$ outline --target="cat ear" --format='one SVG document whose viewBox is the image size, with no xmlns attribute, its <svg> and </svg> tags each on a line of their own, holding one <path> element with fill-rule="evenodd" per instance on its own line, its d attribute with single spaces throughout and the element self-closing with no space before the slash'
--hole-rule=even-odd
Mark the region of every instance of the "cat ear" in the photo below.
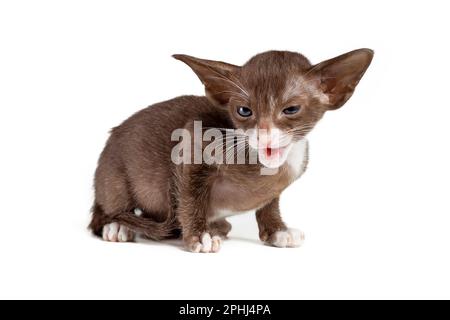
<svg viewBox="0 0 450 320">
<path fill-rule="evenodd" d="M 327 96 L 328 100 L 327 105 L 330 110 L 336 109 L 342 106 L 352 95 L 357 85 L 369 66 L 372 60 L 374 54 L 373 50 L 367 49 L 359 49 L 322 62 L 312 68 L 313 75 L 319 78 L 319 85 L 322 92 Z"/>
<path fill-rule="evenodd" d="M 172 57 L 187 64 L 196 74 L 204 85 L 205 89 L 206 95 L 214 104 L 223 105 L 227 104 L 230 98 L 233 94 L 239 96 L 248 96 L 237 78 L 237 75 L 240 71 L 240 67 L 223 62 L 201 59 L 186 55 L 176 54 Z"/>
</svg>

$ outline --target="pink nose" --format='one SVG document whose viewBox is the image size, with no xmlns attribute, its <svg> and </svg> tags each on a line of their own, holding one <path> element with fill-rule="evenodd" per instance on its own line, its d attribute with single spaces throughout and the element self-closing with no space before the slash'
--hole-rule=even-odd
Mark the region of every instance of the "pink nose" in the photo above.
<svg viewBox="0 0 450 320">
<path fill-rule="evenodd" d="M 272 143 L 271 138 L 271 125 L 270 120 L 264 119 L 263 119 L 259 122 L 258 127 L 258 140 L 260 145 L 264 146 L 268 146 Z"/>
<path fill-rule="evenodd" d="M 259 129 L 263 129 L 268 131 L 270 128 L 270 126 L 269 121 L 262 120 L 262 122 L 261 120 L 258 126 Z"/>
<path fill-rule="evenodd" d="M 261 127 L 258 131 L 258 136 L 259 144 L 266 145 L 270 145 L 272 141 L 271 142 L 271 138 L 270 131 L 267 129 L 261 129 Z"/>
</svg>

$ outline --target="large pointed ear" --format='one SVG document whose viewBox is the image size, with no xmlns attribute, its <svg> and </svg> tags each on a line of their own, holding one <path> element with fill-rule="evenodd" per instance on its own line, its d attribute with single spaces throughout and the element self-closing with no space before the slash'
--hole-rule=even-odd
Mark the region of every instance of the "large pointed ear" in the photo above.
<svg viewBox="0 0 450 320">
<path fill-rule="evenodd" d="M 237 77 L 240 71 L 240 67 L 223 62 L 201 59 L 186 55 L 176 54 L 172 56 L 178 60 L 182 61 L 188 65 L 196 74 L 204 85 L 205 87 L 206 96 L 215 104 L 222 105 L 226 105 L 232 95 L 249 98 L 246 91 L 240 83 Z"/>
<path fill-rule="evenodd" d="M 328 97 L 328 108 L 331 110 L 341 107 L 352 95 L 357 85 L 372 61 L 374 53 L 371 49 L 360 49 L 358 50 L 352 51 L 329 60 L 320 63 L 312 68 L 311 72 L 314 77 L 319 78 L 319 83 L 321 91 Z"/>
</svg>

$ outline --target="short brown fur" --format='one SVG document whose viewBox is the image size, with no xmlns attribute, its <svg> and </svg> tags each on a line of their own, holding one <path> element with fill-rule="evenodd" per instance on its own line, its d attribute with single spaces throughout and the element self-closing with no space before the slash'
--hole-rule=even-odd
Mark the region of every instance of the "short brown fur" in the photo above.
<svg viewBox="0 0 450 320">
<path fill-rule="evenodd" d="M 232 227 L 225 219 L 212 220 L 216 210 L 222 208 L 238 211 L 244 211 L 256 208 L 261 240 L 272 244 L 275 232 L 286 229 L 279 210 L 279 197 L 283 190 L 296 179 L 286 164 L 282 165 L 276 175 L 260 175 L 262 164 L 230 165 L 183 164 L 177 166 L 170 160 L 171 151 L 177 142 L 171 141 L 171 133 L 177 128 L 185 128 L 191 131 L 194 120 L 201 120 L 204 127 L 249 129 L 255 127 L 262 127 L 270 122 L 285 131 L 303 128 L 294 135 L 295 141 L 304 138 L 326 111 L 339 108 L 350 98 L 356 86 L 372 60 L 373 52 L 368 49 L 360 49 L 313 66 L 302 54 L 282 51 L 265 52 L 254 57 L 241 67 L 222 62 L 200 59 L 184 55 L 173 56 L 189 65 L 205 85 L 206 97 L 184 96 L 153 105 L 136 113 L 113 130 L 100 157 L 95 175 L 95 200 L 90 228 L 99 236 L 104 225 L 113 222 L 117 222 L 156 240 L 182 235 L 188 249 L 195 251 L 195 246 L 205 232 L 225 237 Z M 291 105 L 300 105 L 302 110 L 298 114 L 283 117 L 275 116 Z M 251 107 L 254 112 L 250 118 L 241 118 L 235 109 L 243 105 Z M 140 218 L 133 213 L 136 207 L 145 211 Z"/>
</svg>

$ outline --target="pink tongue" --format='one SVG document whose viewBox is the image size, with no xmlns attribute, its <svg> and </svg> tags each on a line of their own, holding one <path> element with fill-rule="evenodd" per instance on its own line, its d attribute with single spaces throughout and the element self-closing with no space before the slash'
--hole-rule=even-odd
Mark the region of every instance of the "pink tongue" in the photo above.
<svg viewBox="0 0 450 320">
<path fill-rule="evenodd" d="M 277 157 L 279 155 L 280 151 L 280 149 L 278 149 L 266 148 L 266 154 L 267 158 Z"/>
</svg>

